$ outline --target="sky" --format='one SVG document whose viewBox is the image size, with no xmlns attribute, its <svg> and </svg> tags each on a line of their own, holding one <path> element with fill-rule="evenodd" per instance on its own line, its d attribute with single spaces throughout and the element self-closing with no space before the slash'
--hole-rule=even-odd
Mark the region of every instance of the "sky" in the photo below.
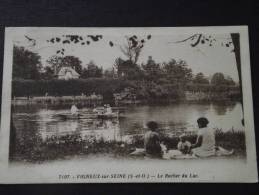
<svg viewBox="0 0 259 195">
<path fill-rule="evenodd" d="M 211 47 L 207 44 L 200 44 L 194 48 L 190 46 L 190 41 L 179 43 L 174 43 L 184 39 L 194 34 L 178 33 L 165 33 L 157 31 L 153 34 L 152 30 L 138 31 L 135 32 L 133 27 L 128 30 L 124 29 L 123 33 L 113 28 L 113 33 L 109 32 L 109 33 L 101 28 L 93 33 L 89 28 L 72 31 L 60 30 L 49 28 L 44 29 L 40 28 L 29 28 L 24 31 L 18 32 L 13 38 L 13 43 L 19 46 L 23 46 L 28 49 L 39 54 L 43 65 L 47 65 L 46 60 L 53 55 L 55 55 L 57 50 L 64 48 L 65 50 L 64 56 L 69 55 L 73 55 L 79 58 L 82 62 L 84 68 L 90 61 L 94 61 L 96 65 L 103 67 L 103 69 L 111 68 L 113 65 L 116 58 L 120 57 L 123 59 L 127 59 L 121 51 L 119 47 L 126 43 L 126 36 L 136 35 L 140 38 L 146 38 L 149 33 L 152 37 L 146 42 L 139 57 L 138 64 L 145 63 L 150 55 L 157 63 L 167 62 L 172 58 L 177 60 L 181 59 L 186 61 L 188 65 L 193 71 L 193 73 L 203 72 L 206 76 L 210 77 L 217 72 L 221 72 L 231 77 L 236 81 L 238 81 L 238 75 L 236 67 L 235 54 L 230 50 L 233 50 L 233 46 L 227 47 L 221 45 L 222 41 L 224 43 L 231 40 L 229 33 L 223 34 L 209 34 L 217 40 Z M 72 44 L 67 44 L 65 45 L 60 43 L 53 44 L 46 41 L 57 36 L 67 35 L 70 34 L 79 35 L 86 39 L 87 39 L 87 35 L 103 35 L 103 39 L 97 42 L 91 42 L 90 45 Z M 29 42 L 25 35 L 36 40 L 35 46 L 32 45 L 32 42 Z M 109 41 L 113 42 L 114 46 L 110 48 Z M 89 37 L 88 40 L 92 40 Z"/>
</svg>

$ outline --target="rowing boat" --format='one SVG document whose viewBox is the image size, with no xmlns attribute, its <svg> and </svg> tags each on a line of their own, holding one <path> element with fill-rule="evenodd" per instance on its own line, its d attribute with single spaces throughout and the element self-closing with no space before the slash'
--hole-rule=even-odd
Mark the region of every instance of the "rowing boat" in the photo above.
<svg viewBox="0 0 259 195">
<path fill-rule="evenodd" d="M 64 120 L 75 119 L 73 120 L 78 119 L 96 119 L 98 116 L 95 114 L 74 114 L 66 113 L 63 113 L 59 114 L 55 115 L 55 116 L 60 118 Z"/>
<path fill-rule="evenodd" d="M 64 120 L 70 120 L 68 119 L 72 120 L 85 119 L 111 119 L 120 118 L 119 114 L 117 113 L 106 114 L 104 113 L 105 114 L 90 113 L 92 114 L 88 113 L 84 113 L 74 114 L 74 115 L 70 113 L 59 113 L 61 114 L 56 114 L 55 116 Z"/>
</svg>

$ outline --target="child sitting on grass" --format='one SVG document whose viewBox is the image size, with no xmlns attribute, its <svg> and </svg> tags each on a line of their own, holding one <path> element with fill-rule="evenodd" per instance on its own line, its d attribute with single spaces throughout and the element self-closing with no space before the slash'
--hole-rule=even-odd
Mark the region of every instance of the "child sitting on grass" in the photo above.
<svg viewBox="0 0 259 195">
<path fill-rule="evenodd" d="M 160 144 L 163 152 L 163 154 L 162 158 L 165 159 L 189 159 L 196 158 L 196 157 L 191 155 L 191 144 L 188 140 L 187 142 L 187 136 L 184 134 L 179 137 L 180 139 L 180 140 L 177 145 L 177 149 L 170 149 L 168 150 L 166 146 L 162 143 Z"/>
<path fill-rule="evenodd" d="M 180 141 L 177 146 L 177 149 L 183 153 L 181 154 L 189 154 L 191 150 L 191 144 L 188 140 L 187 142 L 186 136 L 187 135 L 183 134 L 179 137 L 180 139 Z"/>
</svg>

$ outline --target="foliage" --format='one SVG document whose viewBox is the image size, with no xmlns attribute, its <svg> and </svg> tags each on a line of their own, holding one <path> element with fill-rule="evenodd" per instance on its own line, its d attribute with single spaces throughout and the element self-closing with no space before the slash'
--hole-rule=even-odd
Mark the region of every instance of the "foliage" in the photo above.
<svg viewBox="0 0 259 195">
<path fill-rule="evenodd" d="M 50 38 L 51 39 L 46 40 L 47 43 L 55 45 L 66 45 L 75 44 L 83 46 L 88 46 L 93 42 L 97 42 L 101 40 L 102 40 L 103 36 L 101 35 L 89 35 L 83 36 L 74 34 L 74 35 L 69 34 L 71 35 L 66 34 L 68 35 L 63 35 Z M 61 47 L 61 48 L 56 51 L 56 54 L 61 54 L 62 56 L 64 55 L 66 51 L 65 49 Z"/>
<path fill-rule="evenodd" d="M 228 76 L 226 78 L 223 73 L 218 73 L 220 72 L 216 73 L 212 76 L 211 83 L 213 85 L 235 85 L 235 83 L 232 78 Z"/>
<path fill-rule="evenodd" d="M 87 66 L 87 68 L 83 68 L 82 75 L 81 73 L 81 78 L 88 78 L 92 77 L 99 78 L 103 76 L 103 69 L 99 67 L 92 61 L 91 60 Z"/>
<path fill-rule="evenodd" d="M 103 74 L 104 77 L 107 78 L 115 78 L 116 76 L 114 68 L 108 68 L 110 69 L 106 69 Z"/>
<path fill-rule="evenodd" d="M 167 101 L 173 101 L 183 99 L 185 90 L 189 91 L 198 92 L 204 92 L 210 94 L 211 98 L 217 99 L 228 98 L 235 100 L 240 99 L 240 90 L 238 86 L 221 85 L 199 84 L 188 84 L 183 88 L 179 88 L 178 84 L 166 83 L 161 84 L 156 82 L 150 82 L 134 80 L 126 80 L 122 78 L 88 78 L 86 79 L 58 80 L 59 79 L 45 80 L 14 80 L 12 83 L 12 95 L 16 97 L 44 96 L 47 92 L 49 96 L 71 96 L 85 94 L 90 94 L 94 93 L 102 95 L 105 101 L 113 101 L 113 94 L 122 92 L 126 88 L 131 88 L 137 99 L 145 102 L 160 101 L 158 102 Z"/>
<path fill-rule="evenodd" d="M 189 67 L 186 61 L 172 59 L 162 64 L 155 63 L 151 55 L 146 63 L 139 65 L 131 60 L 125 60 L 117 58 L 112 69 L 103 71 L 102 67 L 97 66 L 93 61 L 90 61 L 86 68 L 82 68 L 82 63 L 79 58 L 72 56 L 61 57 L 56 55 L 50 57 L 47 61 L 49 65 L 44 67 L 44 71 L 38 72 L 41 64 L 37 64 L 40 58 L 37 54 L 28 51 L 23 48 L 19 48 L 15 47 L 14 58 L 14 75 L 22 75 L 13 81 L 13 96 L 43 96 L 46 94 L 56 96 L 89 94 L 94 92 L 103 95 L 104 99 L 113 100 L 113 93 L 117 93 L 122 91 L 126 88 L 132 88 L 135 95 L 138 100 L 148 101 L 159 100 L 178 100 L 185 97 L 185 91 L 200 91 L 208 93 L 218 93 L 216 100 L 218 96 L 235 98 L 240 96 L 239 87 L 235 83 L 231 77 L 222 75 L 224 73 L 215 73 L 212 78 L 209 84 L 208 79 L 200 72 L 193 77 L 192 71 Z M 58 69 L 64 66 L 69 66 L 75 69 L 80 75 L 80 79 L 64 80 L 57 80 L 54 76 Z M 22 66 L 27 59 L 27 69 Z M 27 70 L 26 74 L 20 73 L 23 69 Z M 40 78 L 42 78 L 38 81 L 33 81 Z M 16 65 L 20 62 L 20 66 Z"/>
<path fill-rule="evenodd" d="M 123 59 L 119 57 L 120 58 L 116 58 L 113 65 L 113 68 L 115 72 L 116 76 L 122 76 L 121 73 L 122 75 L 121 67 L 124 61 Z"/>
<path fill-rule="evenodd" d="M 182 84 L 184 85 L 189 82 L 191 81 L 192 77 L 192 71 L 188 66 L 186 62 L 187 61 L 182 60 L 176 61 L 175 59 L 171 59 L 168 63 L 164 63 L 164 67 L 163 68 L 165 72 L 166 76 L 167 79 L 172 83 Z"/>
<path fill-rule="evenodd" d="M 225 84 L 228 85 L 236 85 L 235 81 L 229 76 L 226 76 L 225 79 Z"/>
<path fill-rule="evenodd" d="M 68 67 L 66 66 L 73 68 L 75 70 L 76 70 L 77 73 L 81 74 L 82 70 L 82 64 L 81 60 L 77 57 L 73 56 L 66 56 L 62 58 L 61 62 L 61 66 L 64 67 Z"/>
<path fill-rule="evenodd" d="M 40 62 L 41 57 L 37 54 L 28 50 L 23 47 L 14 46 L 13 51 L 13 78 L 36 79 L 34 80 L 36 80 L 40 78 L 40 74 L 42 66 L 41 61 Z"/>
<path fill-rule="evenodd" d="M 72 134 L 56 136 L 56 135 L 48 137 L 44 140 L 32 129 L 25 129 L 21 138 L 12 140 L 16 143 L 11 145 L 16 147 L 12 149 L 13 151 L 10 155 L 10 159 L 13 161 L 25 161 L 41 163 L 48 160 L 55 160 L 70 157 L 75 155 L 108 154 L 114 157 L 121 157 L 130 158 L 130 153 L 134 151 L 137 148 L 144 148 L 144 142 L 143 135 L 132 135 L 130 139 L 126 142 L 113 140 L 105 141 L 104 139 L 98 138 L 93 135 L 87 135 L 83 136 L 77 132 Z M 215 134 L 216 144 L 217 145 L 229 150 L 234 148 L 234 155 L 243 157 L 246 155 L 245 132 L 243 131 L 230 131 L 224 132 L 220 129 L 217 129 Z M 161 142 L 166 145 L 168 149 L 177 149 L 177 145 L 179 141 L 179 137 L 176 135 L 161 134 L 160 137 Z M 186 139 L 192 143 L 195 143 L 197 136 L 196 134 L 187 134 Z M 12 128 L 11 133 L 15 130 Z M 17 131 L 17 136 L 20 135 Z"/>
<path fill-rule="evenodd" d="M 211 83 L 211 84 L 216 85 L 220 85 L 224 84 L 224 77 L 223 73 L 216 73 L 212 76 Z"/>
<path fill-rule="evenodd" d="M 142 71 L 140 67 L 136 64 L 134 63 L 130 60 L 122 61 L 124 60 L 119 60 L 117 65 L 118 65 L 117 69 L 117 73 L 118 77 L 125 78 L 123 79 L 136 80 L 140 80 L 138 79 L 142 78 Z"/>
<path fill-rule="evenodd" d="M 193 80 L 193 83 L 202 84 L 209 84 L 209 80 L 206 78 L 202 72 L 199 72 L 199 74 L 198 72 Z"/>
<path fill-rule="evenodd" d="M 125 45 L 121 45 L 120 48 L 121 52 L 128 58 L 126 59 L 132 62 L 132 64 L 136 64 L 138 60 L 143 47 L 144 47 L 145 42 L 150 39 L 151 39 L 151 35 L 149 35 L 148 34 L 147 39 L 142 38 L 142 39 L 138 37 L 135 35 L 129 37 L 128 36 L 124 37 L 126 38 L 126 43 Z"/>
<path fill-rule="evenodd" d="M 149 57 L 146 64 L 142 64 L 142 68 L 144 73 L 144 76 L 147 81 L 154 81 L 154 82 L 158 81 L 158 79 L 162 77 L 164 73 L 160 65 L 161 64 L 156 63 L 152 58 L 152 56 L 149 56 Z"/>
<path fill-rule="evenodd" d="M 50 80 L 37 80 L 39 81 L 31 80 L 14 80 L 12 83 L 13 93 L 12 95 L 17 97 L 26 96 L 44 96 L 47 92 L 51 96 L 79 95 L 83 94 L 90 94 L 94 92 L 97 94 L 101 94 L 105 97 L 110 96 L 115 92 L 123 89 L 127 86 L 130 86 L 129 82 L 117 79 L 101 78 L 90 78 L 86 79 L 82 79 L 60 80 L 56 79 Z"/>
<path fill-rule="evenodd" d="M 55 75 L 54 70 L 54 69 L 49 66 L 45 66 L 44 68 L 44 72 L 41 74 L 41 78 L 47 80 L 53 79 L 54 77 L 54 73 Z"/>
<path fill-rule="evenodd" d="M 141 64 L 141 67 L 137 64 L 133 64 L 132 61 L 128 60 L 125 61 L 120 58 L 116 58 L 114 65 L 114 69 L 117 73 L 116 76 L 126 79 L 133 80 L 143 81 L 144 80 L 147 82 L 153 82 L 160 85 L 166 84 L 173 84 L 173 85 L 177 84 L 183 86 L 192 80 L 192 71 L 189 67 L 188 69 L 188 64 L 183 60 L 179 60 L 177 61 L 173 59 L 168 62 L 163 63 L 163 65 L 157 63 L 153 60 L 151 56 L 150 56 L 146 64 Z"/>
<path fill-rule="evenodd" d="M 230 39 L 227 39 L 223 42 L 221 42 L 221 46 L 229 48 L 231 45 L 233 49 L 230 51 L 234 53 L 236 61 L 236 65 L 238 73 L 239 81 L 239 85 L 241 93 L 242 95 L 242 85 L 241 64 L 240 45 L 240 34 L 238 33 L 230 33 Z M 202 44 L 206 44 L 210 46 L 211 47 L 215 42 L 219 42 L 219 40 L 215 39 L 212 35 L 200 34 L 195 34 L 191 36 L 190 36 L 187 38 L 186 39 L 175 42 L 176 43 L 190 42 L 191 47 L 195 47 Z M 227 83 L 230 85 L 233 85 L 233 80 Z M 243 105 L 243 101 L 241 96 L 241 102 Z"/>
</svg>

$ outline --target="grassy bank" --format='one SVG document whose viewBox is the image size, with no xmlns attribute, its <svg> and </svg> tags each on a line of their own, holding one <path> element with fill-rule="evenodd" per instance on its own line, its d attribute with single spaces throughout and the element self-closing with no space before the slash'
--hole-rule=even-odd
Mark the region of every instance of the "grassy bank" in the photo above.
<svg viewBox="0 0 259 195">
<path fill-rule="evenodd" d="M 99 154 L 110 154 L 115 156 L 130 158 L 129 154 L 137 148 L 144 148 L 143 135 L 136 135 L 132 136 L 126 141 L 106 141 L 102 139 L 98 139 L 93 136 L 87 136 L 83 137 L 79 134 L 70 134 L 72 135 L 58 136 L 60 137 L 54 136 L 50 137 L 43 141 L 42 139 L 37 138 L 37 140 L 29 139 L 23 143 L 16 143 L 16 147 L 14 151 L 10 156 L 10 159 L 14 161 L 24 161 L 41 163 L 41 162 L 49 160 L 64 159 L 64 158 L 78 155 Z M 246 157 L 245 132 L 237 131 L 232 131 L 224 132 L 220 130 L 216 130 L 216 145 L 220 146 L 226 149 L 235 149 L 235 155 L 237 156 Z M 176 149 L 179 138 L 176 136 L 170 136 L 165 134 L 161 136 L 161 141 L 170 149 Z M 197 136 L 193 134 L 189 134 L 187 139 L 192 143 L 195 143 Z"/>
</svg>

